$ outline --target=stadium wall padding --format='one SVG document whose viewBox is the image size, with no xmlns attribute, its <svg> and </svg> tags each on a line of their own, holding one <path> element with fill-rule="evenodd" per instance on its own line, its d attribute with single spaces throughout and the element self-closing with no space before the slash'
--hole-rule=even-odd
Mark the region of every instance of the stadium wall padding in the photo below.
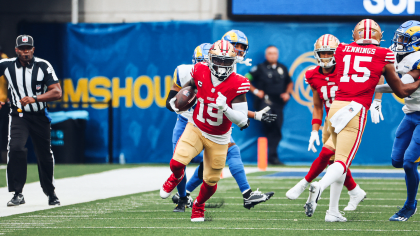
<svg viewBox="0 0 420 236">
<path fill-rule="evenodd" d="M 352 38 L 352 30 L 356 22 L 342 23 L 295 23 L 261 22 L 205 21 L 172 21 L 168 22 L 110 24 L 92 24 L 22 23 L 19 27 L 19 33 L 33 35 L 36 49 L 35 55 L 50 61 L 63 83 L 63 101 L 74 102 L 83 102 L 105 101 L 113 97 L 114 125 L 114 162 L 137 163 L 168 163 L 172 156 L 172 132 L 176 119 L 176 114 L 168 111 L 165 107 L 165 96 L 169 91 L 174 70 L 179 64 L 190 64 L 194 47 L 205 42 L 211 43 L 221 38 L 224 33 L 231 29 L 239 29 L 248 36 L 250 45 L 247 57 L 252 58 L 255 65 L 264 61 L 264 49 L 269 45 L 278 46 L 280 53 L 280 61 L 288 67 L 295 83 L 293 96 L 284 110 L 283 138 L 278 148 L 280 159 L 287 164 L 311 163 L 318 155 L 321 147 L 317 147 L 318 153 L 307 152 L 311 129 L 312 109 L 311 100 L 312 94 L 303 80 L 303 72 L 315 63 L 312 52 L 315 40 L 323 34 L 329 33 L 336 36 L 343 42 L 350 43 Z M 403 105 L 393 95 L 387 94 L 383 96 L 382 108 L 385 120 L 376 125 L 372 123 L 369 116 L 361 145 L 353 164 L 371 164 L 388 165 L 396 129 L 404 115 L 401 109 Z M 87 124 L 85 157 L 87 162 L 107 162 L 108 112 L 105 105 L 91 105 L 79 107 L 69 106 L 69 110 L 83 109 L 88 111 L 90 118 Z M 259 122 L 251 120 L 251 127 L 242 132 L 235 126 L 233 130 L 233 137 L 240 148 L 244 163 L 257 163 L 257 138 L 263 135 Z M 379 22 L 384 32 L 384 41 L 381 46 L 388 47 L 395 31 L 400 23 L 383 23 Z M 245 74 L 251 68 L 238 64 L 238 73 Z M 250 109 L 252 110 L 253 94 L 247 94 Z"/>
</svg>

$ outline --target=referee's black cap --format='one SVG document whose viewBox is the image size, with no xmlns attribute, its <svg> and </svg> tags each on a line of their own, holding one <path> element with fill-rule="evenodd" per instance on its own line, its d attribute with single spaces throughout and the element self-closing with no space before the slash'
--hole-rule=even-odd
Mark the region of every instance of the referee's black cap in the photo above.
<svg viewBox="0 0 420 236">
<path fill-rule="evenodd" d="M 32 37 L 33 36 L 27 35 L 21 35 L 17 37 L 16 42 L 16 47 L 25 46 L 32 46 L 33 48 L 34 44 L 34 41 Z"/>
</svg>

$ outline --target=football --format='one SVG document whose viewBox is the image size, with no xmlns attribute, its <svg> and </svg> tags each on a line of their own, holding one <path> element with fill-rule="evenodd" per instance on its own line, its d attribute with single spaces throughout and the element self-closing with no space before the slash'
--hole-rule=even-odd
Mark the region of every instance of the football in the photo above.
<svg viewBox="0 0 420 236">
<path fill-rule="evenodd" d="M 181 111 L 185 111 L 192 107 L 195 103 L 197 99 L 196 96 L 194 89 L 190 86 L 189 86 L 182 89 L 177 93 L 175 103 L 176 108 L 177 108 Z"/>
</svg>

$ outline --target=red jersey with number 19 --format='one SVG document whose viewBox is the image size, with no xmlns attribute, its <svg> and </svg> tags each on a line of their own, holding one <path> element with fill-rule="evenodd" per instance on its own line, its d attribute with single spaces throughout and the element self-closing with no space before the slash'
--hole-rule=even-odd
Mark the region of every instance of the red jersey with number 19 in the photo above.
<svg viewBox="0 0 420 236">
<path fill-rule="evenodd" d="M 323 104 L 324 104 L 327 115 L 328 115 L 329 110 L 332 103 L 335 98 L 335 94 L 338 88 L 336 82 L 336 70 L 334 69 L 331 73 L 325 74 L 322 73 L 322 69 L 320 66 L 316 66 L 315 68 L 309 69 L 305 72 L 305 80 L 311 87 L 317 91 Z"/>
<path fill-rule="evenodd" d="M 359 103 L 368 109 L 370 107 L 375 88 L 382 74 L 383 67 L 389 63 L 394 63 L 395 59 L 394 53 L 389 49 L 370 44 L 368 45 L 360 45 L 354 42 L 350 44 L 340 44 L 337 48 L 335 54 L 338 88 L 336 95 L 336 100 L 341 101 L 354 101 Z"/>
<path fill-rule="evenodd" d="M 196 126 L 202 131 L 212 135 L 221 135 L 225 134 L 230 130 L 232 123 L 223 113 L 223 111 L 208 105 L 211 104 L 215 104 L 219 92 L 225 96 L 227 105 L 232 108 L 232 99 L 249 91 L 250 87 L 250 83 L 248 79 L 234 72 L 226 79 L 218 85 L 214 86 L 212 81 L 210 69 L 208 67 L 207 63 L 198 63 L 194 66 L 192 74 L 197 90 L 197 104 L 194 110 L 193 116 L 193 120 Z"/>
</svg>

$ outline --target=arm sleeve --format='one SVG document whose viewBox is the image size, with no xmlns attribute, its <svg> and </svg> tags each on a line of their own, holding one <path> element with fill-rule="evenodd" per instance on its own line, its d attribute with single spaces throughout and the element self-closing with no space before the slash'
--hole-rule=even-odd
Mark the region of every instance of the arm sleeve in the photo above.
<svg viewBox="0 0 420 236">
<path fill-rule="evenodd" d="M 390 86 L 388 85 L 390 84 L 385 84 L 381 85 L 377 85 L 375 89 L 375 92 L 386 93 L 394 93 L 394 92 Z M 401 82 L 404 84 L 407 84 L 415 82 L 415 80 L 411 75 L 407 74 L 406 74 L 401 78 Z"/>
<path fill-rule="evenodd" d="M 224 112 L 224 113 L 227 118 L 238 126 L 242 128 L 243 126 L 247 125 L 248 119 L 247 115 L 248 109 L 248 107 L 247 102 L 243 102 L 239 103 L 234 103 L 232 104 L 232 108 L 228 107 L 227 108 Z"/>
<path fill-rule="evenodd" d="M 170 91 L 167 98 L 166 103 L 166 108 L 171 111 L 174 112 L 174 111 L 171 106 L 170 103 L 169 103 L 172 98 L 175 97 L 178 92 L 174 90 L 170 90 Z"/>
<path fill-rule="evenodd" d="M 384 84 L 382 85 L 377 85 L 375 89 L 375 92 L 384 93 L 393 93 L 393 92 L 389 85 L 388 84 Z"/>
<path fill-rule="evenodd" d="M 43 64 L 40 66 L 44 74 L 44 83 L 48 86 L 53 85 L 51 84 L 59 83 L 58 77 L 57 77 L 53 68 L 50 63 L 45 61 L 45 63 L 41 63 Z"/>
</svg>

